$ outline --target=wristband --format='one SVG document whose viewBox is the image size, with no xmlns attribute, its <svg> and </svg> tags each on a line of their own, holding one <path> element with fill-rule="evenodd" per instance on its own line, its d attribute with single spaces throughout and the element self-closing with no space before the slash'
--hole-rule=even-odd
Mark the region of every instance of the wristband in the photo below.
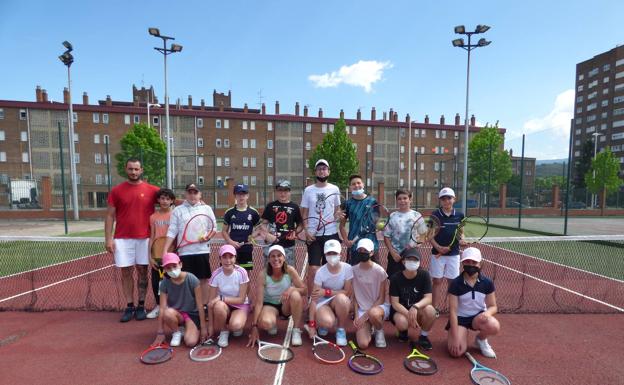
<svg viewBox="0 0 624 385">
<path fill-rule="evenodd" d="M 420 310 L 417 306 L 418 305 L 414 304 L 410 307 L 416 309 L 417 311 Z"/>
<path fill-rule="evenodd" d="M 330 289 L 325 289 L 325 297 L 331 297 L 332 295 L 332 290 Z"/>
<path fill-rule="evenodd" d="M 308 323 L 309 326 L 313 328 L 317 327 L 316 326 L 316 322 L 313 320 L 309 320 Z"/>
</svg>

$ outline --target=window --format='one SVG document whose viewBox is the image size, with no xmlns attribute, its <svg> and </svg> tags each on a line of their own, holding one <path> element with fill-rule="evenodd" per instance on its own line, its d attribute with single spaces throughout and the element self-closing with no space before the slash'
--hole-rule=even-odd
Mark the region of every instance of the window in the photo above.
<svg viewBox="0 0 624 385">
<path fill-rule="evenodd" d="M 130 123 L 130 115 L 126 114 L 125 116 L 124 114 L 124 124 L 129 125 Z"/>
<path fill-rule="evenodd" d="M 576 102 L 579 103 L 583 101 L 583 96 L 581 96 L 583 95 L 579 96 L 576 98 Z"/>
<path fill-rule="evenodd" d="M 4 109 L 2 108 L 0 108 L 0 119 L 4 119 Z"/>
<path fill-rule="evenodd" d="M 584 87 L 583 85 L 579 85 L 577 88 L 577 92 L 579 92 L 583 91 Z"/>
<path fill-rule="evenodd" d="M 580 135 L 581 133 L 581 129 L 576 129 L 575 131 L 575 135 Z"/>
<path fill-rule="evenodd" d="M 595 126 L 590 126 L 586 128 L 586 133 L 591 133 L 595 132 Z"/>
<path fill-rule="evenodd" d="M 329 131 L 332 132 L 334 131 L 334 126 L 335 125 L 331 124 L 329 126 Z"/>
<path fill-rule="evenodd" d="M 619 72 L 615 75 L 615 79 L 617 79 L 624 78 L 624 71 L 620 72 Z"/>
<path fill-rule="evenodd" d="M 591 111 L 595 109 L 597 106 L 597 104 L 595 103 L 591 103 L 593 104 L 588 105 L 586 109 L 587 111 Z"/>
<path fill-rule="evenodd" d="M 618 133 L 612 134 L 611 139 L 614 140 L 624 139 L 624 132 L 620 132 L 622 133 Z"/>
<path fill-rule="evenodd" d="M 609 101 L 607 100 L 602 100 L 601 103 L 601 107 L 605 107 L 608 106 Z"/>
<path fill-rule="evenodd" d="M 27 113 L 25 109 L 21 109 L 19 113 L 20 120 L 26 120 L 27 116 Z"/>
<path fill-rule="evenodd" d="M 251 157 L 250 160 L 250 167 L 256 167 L 257 158 L 255 157 Z"/>
<path fill-rule="evenodd" d="M 618 84 L 614 86 L 614 91 L 618 91 L 622 89 L 624 89 L 624 83 L 620 83 L 622 84 Z"/>
<path fill-rule="evenodd" d="M 438 179 L 434 179 L 433 184 L 433 185 L 437 187 L 439 182 L 438 183 Z"/>
<path fill-rule="evenodd" d="M 603 84 L 606 83 L 610 82 L 609 81 L 609 77 L 604 77 L 603 80 Z"/>
<path fill-rule="evenodd" d="M 371 178 L 367 178 L 367 182 L 366 180 L 367 186 L 371 186 Z"/>
<path fill-rule="evenodd" d="M 322 133 L 326 133 L 327 131 L 327 124 L 322 124 Z"/>
<path fill-rule="evenodd" d="M 95 177 L 95 181 L 96 185 L 101 185 L 103 180 L 102 175 L 100 174 L 96 174 Z"/>
<path fill-rule="evenodd" d="M 579 82 L 580 81 L 584 79 L 584 74 L 580 74 L 578 77 Z"/>
<path fill-rule="evenodd" d="M 100 135 L 98 134 L 94 134 L 94 144 L 99 144 L 100 142 Z"/>
<path fill-rule="evenodd" d="M 243 130 L 247 130 L 248 128 L 248 123 L 247 121 L 243 121 L 242 124 L 242 128 Z"/>
<path fill-rule="evenodd" d="M 23 152 L 22 155 L 22 162 L 24 163 L 28 163 L 29 161 L 29 156 L 28 152 Z"/>
<path fill-rule="evenodd" d="M 591 116 L 587 116 L 586 121 L 588 122 L 595 121 L 596 119 L 596 115 L 589 115 Z"/>
<path fill-rule="evenodd" d="M 269 139 L 268 141 L 267 139 L 267 149 L 273 149 L 273 140 Z"/>
<path fill-rule="evenodd" d="M 624 115 L 624 108 L 613 109 L 613 116 L 615 116 Z M 3 138 L 3 134 L 2 133 L 0 137 Z"/>
<path fill-rule="evenodd" d="M 79 142 L 79 135 L 78 133 L 74 133 L 73 138 L 74 138 L 74 142 L 77 142 L 75 143 Z"/>
<path fill-rule="evenodd" d="M 197 147 L 202 148 L 204 147 L 204 142 L 203 138 L 197 138 Z"/>
<path fill-rule="evenodd" d="M 134 122 L 135 124 L 139 124 L 140 122 L 140 116 L 138 115 L 134 115 Z"/>
<path fill-rule="evenodd" d="M 152 125 L 154 126 L 158 126 L 159 124 L 159 116 L 153 116 L 152 119 Z"/>
<path fill-rule="evenodd" d="M 273 127 L 272 122 L 268 122 L 267 125 L 267 131 L 272 131 L 273 129 Z"/>
<path fill-rule="evenodd" d="M 103 143 L 110 143 L 109 135 L 103 135 Z"/>
<path fill-rule="evenodd" d="M 268 157 L 267 160 L 267 167 L 272 168 L 273 166 L 273 159 L 272 157 Z"/>
<path fill-rule="evenodd" d="M 615 104 L 619 103 L 624 102 L 624 96 L 616 96 L 615 98 L 614 96 L 613 103 Z"/>
<path fill-rule="evenodd" d="M 598 82 L 599 81 L 595 80 L 591 82 L 588 85 L 588 89 L 590 89 L 596 86 L 597 86 Z"/>
<path fill-rule="evenodd" d="M 420 165 L 420 169 L 422 172 L 423 170 L 424 172 L 425 166 L 424 162 L 421 162 Z"/>
<path fill-rule="evenodd" d="M 242 139 L 242 148 L 246 149 L 247 148 L 249 147 L 248 139 Z"/>
<path fill-rule="evenodd" d="M 439 171 L 440 169 L 440 162 L 437 162 L 437 160 L 434 164 L 434 171 Z"/>
<path fill-rule="evenodd" d="M 372 134 L 372 127 L 368 126 L 370 127 L 367 127 L 367 136 L 371 136 Z"/>
<path fill-rule="evenodd" d="M 354 149 L 357 153 L 358 147 L 357 143 L 353 143 Z"/>
<path fill-rule="evenodd" d="M 245 167 L 249 167 L 249 158 L 247 157 L 243 157 L 242 160 L 242 166 Z"/>
<path fill-rule="evenodd" d="M 440 138 L 440 130 L 435 130 L 435 138 L 438 139 Z"/>
<path fill-rule="evenodd" d="M 305 128 L 305 132 L 310 133 L 312 129 L 312 127 L 311 123 L 306 123 Z"/>
<path fill-rule="evenodd" d="M 73 122 L 78 122 L 78 114 L 75 112 L 73 112 Z"/>
<path fill-rule="evenodd" d="M 102 162 L 102 157 L 100 153 L 95 153 L 94 156 L 94 163 L 97 164 L 101 164 Z"/>
<path fill-rule="evenodd" d="M 6 162 L 7 160 L 6 156 L 6 152 L 0 152 L 0 162 Z"/>
<path fill-rule="evenodd" d="M 20 140 L 23 142 L 27 142 L 28 140 L 28 133 L 25 131 L 21 131 L 20 134 Z"/>
<path fill-rule="evenodd" d="M 102 121 L 104 124 L 108 124 L 109 122 L 109 115 L 107 113 L 103 113 L 102 117 Z"/>
<path fill-rule="evenodd" d="M 596 76 L 594 75 L 598 74 L 599 69 L 597 68 L 593 68 L 593 69 L 589 71 L 588 76 L 589 77 Z"/>
<path fill-rule="evenodd" d="M 624 120 L 621 120 L 613 122 L 612 126 L 613 128 L 622 127 L 624 126 Z"/>
<path fill-rule="evenodd" d="M 459 132 L 454 132 L 454 139 L 459 139 Z"/>
<path fill-rule="evenodd" d="M 610 64 L 607 64 L 603 65 L 603 72 L 609 71 L 610 69 Z"/>
<path fill-rule="evenodd" d="M 230 128 L 229 121 L 228 119 L 224 119 L 223 122 L 224 129 L 228 129 Z"/>
<path fill-rule="evenodd" d="M 369 144 L 367 144 L 366 152 L 369 153 L 372 151 L 372 146 Z"/>
<path fill-rule="evenodd" d="M 256 176 L 251 176 L 251 182 L 250 184 L 254 186 L 257 184 L 257 180 Z"/>
<path fill-rule="evenodd" d="M 606 123 L 602 123 L 600 128 L 601 132 L 602 130 L 606 130 L 607 129 L 607 125 Z"/>
<path fill-rule="evenodd" d="M 458 147 L 454 147 L 453 151 L 454 155 L 458 155 Z"/>
<path fill-rule="evenodd" d="M 582 107 L 577 107 L 576 110 L 576 114 L 581 114 L 582 112 Z"/>
<path fill-rule="evenodd" d="M 576 157 L 580 156 L 580 151 L 575 151 L 574 156 Z"/>
<path fill-rule="evenodd" d="M 609 93 L 609 89 L 608 88 L 604 88 L 602 91 L 602 94 L 605 95 Z"/>
<path fill-rule="evenodd" d="M 403 187 L 404 185 L 404 180 L 402 177 L 400 180 L 400 187 Z"/>
<path fill-rule="evenodd" d="M 595 91 L 593 92 L 589 94 L 588 94 L 587 98 L 588 100 L 591 99 L 595 98 L 597 95 L 597 91 Z"/>
<path fill-rule="evenodd" d="M 218 129 L 222 128 L 221 127 L 221 120 L 219 119 L 218 118 L 215 122 L 215 127 Z"/>
<path fill-rule="evenodd" d="M 256 147 L 256 139 L 250 139 L 250 148 L 255 149 Z"/>
<path fill-rule="evenodd" d="M 198 179 L 198 184 L 200 185 L 204 185 L 205 181 L 204 182 L 204 178 L 203 176 L 199 176 Z"/>
<path fill-rule="evenodd" d="M 229 139 L 225 139 L 224 138 L 223 143 L 224 148 L 230 148 L 230 141 Z"/>
<path fill-rule="evenodd" d="M 421 129 L 421 137 L 424 138 L 426 137 L 426 131 L 425 129 Z"/>
<path fill-rule="evenodd" d="M 400 147 L 400 152 L 402 155 L 405 151 L 405 147 L 406 146 L 402 145 Z"/>
<path fill-rule="evenodd" d="M 270 186 L 274 185 L 273 184 L 273 176 L 269 175 L 268 177 L 267 175 L 267 184 Z"/>
<path fill-rule="evenodd" d="M 249 177 L 247 176 L 243 176 L 243 184 L 249 184 Z"/>
<path fill-rule="evenodd" d="M 216 163 L 216 167 L 221 167 L 222 165 L 222 158 L 220 157 L 216 157 L 215 161 Z"/>
<path fill-rule="evenodd" d="M 405 168 L 404 162 L 400 162 L 400 170 L 404 170 Z"/>
<path fill-rule="evenodd" d="M 615 65 L 616 67 L 622 65 L 624 65 L 624 58 L 622 59 L 620 59 L 616 61 Z"/>
<path fill-rule="evenodd" d="M 222 144 L 222 142 L 220 138 L 217 138 L 215 142 L 215 146 L 218 148 L 221 148 Z"/>
<path fill-rule="evenodd" d="M 203 119 L 201 118 L 197 118 L 197 127 L 199 128 L 203 128 Z"/>
<path fill-rule="evenodd" d="M 251 121 L 250 124 L 250 130 L 255 130 L 256 128 L 256 123 L 255 121 Z"/>
<path fill-rule="evenodd" d="M 80 162 L 80 153 L 74 153 L 74 162 L 75 164 L 79 164 Z"/>
<path fill-rule="evenodd" d="M 93 123 L 99 123 L 100 121 L 99 113 L 92 113 L 92 117 Z"/>
<path fill-rule="evenodd" d="M 353 135 L 357 135 L 357 128 L 356 126 L 352 126 L 351 128 L 351 132 Z"/>
<path fill-rule="evenodd" d="M 423 146 L 421 146 L 420 150 L 420 154 L 425 154 L 425 147 Z"/>
<path fill-rule="evenodd" d="M 305 149 L 309 151 L 310 149 L 311 151 L 311 144 L 310 142 L 306 142 L 305 147 Z"/>
<path fill-rule="evenodd" d="M 229 167 L 230 165 L 230 158 L 228 157 L 224 157 L 224 159 L 223 163 L 225 167 Z"/>
<path fill-rule="evenodd" d="M 582 118 L 576 118 L 575 123 L 576 125 L 577 123 L 577 125 L 582 123 Z"/>
<path fill-rule="evenodd" d="M 0 141 L 5 141 L 5 132 L 4 130 L 0 130 Z"/>
</svg>

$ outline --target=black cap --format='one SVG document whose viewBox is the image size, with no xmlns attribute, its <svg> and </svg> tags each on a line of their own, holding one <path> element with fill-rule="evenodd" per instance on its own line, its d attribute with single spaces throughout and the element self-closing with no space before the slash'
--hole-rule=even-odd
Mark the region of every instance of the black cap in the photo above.
<svg viewBox="0 0 624 385">
<path fill-rule="evenodd" d="M 200 192 L 201 190 L 197 187 L 195 183 L 190 183 L 186 185 L 185 190 L 188 191 L 192 190 Z"/>
<path fill-rule="evenodd" d="M 417 248 L 405 248 L 401 254 L 401 259 L 405 259 L 409 257 L 416 257 L 419 261 L 421 258 L 421 256 Z"/>
<path fill-rule="evenodd" d="M 281 180 L 276 184 L 275 189 L 284 189 L 291 190 L 291 183 L 287 180 Z"/>
</svg>

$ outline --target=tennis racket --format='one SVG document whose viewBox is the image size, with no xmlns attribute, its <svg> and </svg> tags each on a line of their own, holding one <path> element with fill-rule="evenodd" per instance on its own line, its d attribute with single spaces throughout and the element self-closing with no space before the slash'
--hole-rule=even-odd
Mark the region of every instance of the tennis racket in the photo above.
<svg viewBox="0 0 624 385">
<path fill-rule="evenodd" d="M 484 238 L 488 231 L 488 223 L 486 219 L 480 216 L 473 215 L 475 216 L 469 216 L 463 219 L 458 228 L 461 228 L 462 234 L 463 235 L 462 244 L 469 245 L 480 242 L 482 238 Z"/>
<path fill-rule="evenodd" d="M 431 231 L 435 231 L 436 225 L 440 221 L 434 222 L 438 218 L 434 219 L 428 218 L 427 220 L 422 216 L 417 217 L 412 226 L 410 232 L 410 237 L 411 241 L 417 244 L 425 241 L 429 239 L 429 235 Z M 438 231 L 440 226 L 437 226 Z"/>
<path fill-rule="evenodd" d="M 278 364 L 288 362 L 294 358 L 294 352 L 289 348 L 281 345 L 262 341 L 258 340 L 258 349 L 257 354 L 260 359 L 265 362 Z"/>
<path fill-rule="evenodd" d="M 266 224 L 261 223 L 256 225 L 249 236 L 246 244 L 251 244 L 255 246 L 262 247 L 268 247 L 276 243 L 280 238 L 281 234 L 266 228 Z"/>
<path fill-rule="evenodd" d="M 215 343 L 212 339 L 208 339 L 192 348 L 189 353 L 189 358 L 194 361 L 203 362 L 213 360 L 220 356 L 223 349 Z"/>
<path fill-rule="evenodd" d="M 190 244 L 206 242 L 210 239 L 208 238 L 215 229 L 215 225 L 211 217 L 205 214 L 198 214 L 189 219 L 189 220 L 186 224 L 184 230 L 182 240 L 178 246 L 179 249 Z"/>
<path fill-rule="evenodd" d="M 145 364 L 150 364 L 150 365 L 163 363 L 171 359 L 173 355 L 173 348 L 166 344 L 159 344 L 161 345 L 151 346 L 140 354 L 140 361 Z"/>
<path fill-rule="evenodd" d="M 355 244 L 359 239 L 367 237 L 372 234 L 376 234 L 377 231 L 384 231 L 389 221 L 390 212 L 383 204 L 377 204 L 372 206 L 364 213 L 359 233 L 353 240 Z"/>
<path fill-rule="evenodd" d="M 380 373 L 383 369 L 383 364 L 376 358 L 363 352 L 357 347 L 353 341 L 349 341 L 349 346 L 353 349 L 353 354 L 348 361 L 348 365 L 350 369 L 357 373 L 365 375 L 372 375 Z"/>
<path fill-rule="evenodd" d="M 315 335 L 313 341 L 313 353 L 316 359 L 324 363 L 331 364 L 336 364 L 342 362 L 345 358 L 345 354 L 343 350 L 336 344 L 323 339 L 317 335 Z"/>
<path fill-rule="evenodd" d="M 479 363 L 474 358 L 470 353 L 466 352 L 465 355 L 470 361 L 473 365 L 473 367 L 470 373 L 470 377 L 474 384 L 481 385 L 511 385 L 510 380 L 502 374 Z"/>
<path fill-rule="evenodd" d="M 414 347 L 412 351 L 404 360 L 404 365 L 406 369 L 416 374 L 423 375 L 431 375 L 435 374 L 438 370 L 437 365 L 430 357 L 420 352 Z"/>
</svg>

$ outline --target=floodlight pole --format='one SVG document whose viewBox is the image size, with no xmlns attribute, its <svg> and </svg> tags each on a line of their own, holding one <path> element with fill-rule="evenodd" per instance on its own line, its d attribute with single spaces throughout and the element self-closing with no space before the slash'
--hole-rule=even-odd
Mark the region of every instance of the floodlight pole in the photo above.
<svg viewBox="0 0 624 385">
<path fill-rule="evenodd" d="M 73 108 L 71 98 L 71 75 L 70 68 L 73 61 L 73 56 L 71 53 L 73 50 L 73 46 L 68 42 L 66 41 L 62 43 L 67 49 L 64 54 L 58 58 L 67 66 L 68 88 L 68 97 L 69 113 L 68 124 L 70 168 L 72 191 L 72 196 L 73 216 L 75 221 L 79 220 L 79 209 L 77 185 L 77 175 L 75 157 L 74 124 L 73 126 Z"/>
</svg>

